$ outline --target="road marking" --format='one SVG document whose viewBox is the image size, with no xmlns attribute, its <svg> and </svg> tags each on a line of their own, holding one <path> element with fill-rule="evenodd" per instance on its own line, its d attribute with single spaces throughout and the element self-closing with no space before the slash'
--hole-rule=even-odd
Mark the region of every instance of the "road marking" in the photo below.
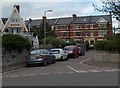
<svg viewBox="0 0 120 88">
<path fill-rule="evenodd" d="M 78 74 L 79 73 L 88 73 L 88 71 L 83 70 L 79 70 Z"/>
<path fill-rule="evenodd" d="M 12 78 L 16 77 L 19 77 L 19 75 L 13 75 L 8 77 L 14 77 Z"/>
<path fill-rule="evenodd" d="M 67 74 L 71 74 L 76 72 L 64 72 Z"/>
<path fill-rule="evenodd" d="M 28 74 L 26 75 L 21 75 L 24 76 L 35 76 L 37 74 Z"/>
<path fill-rule="evenodd" d="M 108 72 L 119 71 L 118 69 L 114 69 L 110 70 L 104 70 L 102 71 Z"/>
<path fill-rule="evenodd" d="M 82 65 L 82 63 L 87 61 L 93 58 L 91 57 L 87 59 L 80 62 L 78 63 L 81 63 Z"/>
<path fill-rule="evenodd" d="M 74 71 L 78 73 L 79 71 L 69 66 L 66 66 L 69 68 Z"/>
<path fill-rule="evenodd" d="M 103 71 L 97 70 L 87 70 L 90 72 L 101 72 Z"/>
<path fill-rule="evenodd" d="M 57 74 L 64 74 L 64 72 L 56 72 L 58 73 L 54 73 Z"/>
<path fill-rule="evenodd" d="M 38 74 L 41 75 L 50 75 L 50 73 L 40 73 L 42 74 Z"/>
</svg>

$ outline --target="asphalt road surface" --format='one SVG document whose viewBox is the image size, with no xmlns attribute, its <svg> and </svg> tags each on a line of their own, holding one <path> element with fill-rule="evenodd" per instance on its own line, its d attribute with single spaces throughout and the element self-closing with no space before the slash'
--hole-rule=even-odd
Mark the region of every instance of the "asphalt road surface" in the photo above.
<svg viewBox="0 0 120 88">
<path fill-rule="evenodd" d="M 87 51 L 85 56 L 81 56 L 77 58 L 72 58 L 67 61 L 59 61 L 54 64 L 51 64 L 45 67 L 41 66 L 25 67 L 24 67 L 20 69 L 7 72 L 2 74 L 2 85 L 5 86 L 118 86 L 118 68 L 106 67 L 100 67 L 92 65 L 88 65 L 81 62 L 91 59 L 94 56 L 95 52 L 96 51 Z"/>
</svg>

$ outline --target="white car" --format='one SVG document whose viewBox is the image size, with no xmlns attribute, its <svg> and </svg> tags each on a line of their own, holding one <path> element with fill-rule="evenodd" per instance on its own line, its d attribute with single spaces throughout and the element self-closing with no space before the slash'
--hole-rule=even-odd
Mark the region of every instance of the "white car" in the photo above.
<svg viewBox="0 0 120 88">
<path fill-rule="evenodd" d="M 68 58 L 68 54 L 62 49 L 58 48 L 59 49 L 55 48 L 57 49 L 51 49 L 50 51 L 53 56 L 54 54 L 56 61 L 57 59 L 64 60 L 68 60 L 67 56 Z"/>
</svg>

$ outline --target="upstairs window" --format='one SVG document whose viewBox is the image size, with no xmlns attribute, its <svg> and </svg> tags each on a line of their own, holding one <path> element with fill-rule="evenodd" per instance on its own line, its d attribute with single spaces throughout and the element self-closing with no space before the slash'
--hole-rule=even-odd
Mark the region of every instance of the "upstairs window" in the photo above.
<svg viewBox="0 0 120 88">
<path fill-rule="evenodd" d="M 13 18 L 12 21 L 14 23 L 18 22 L 18 19 L 17 18 Z"/>
<path fill-rule="evenodd" d="M 82 33 L 80 32 L 75 32 L 75 36 L 82 36 Z"/>
</svg>

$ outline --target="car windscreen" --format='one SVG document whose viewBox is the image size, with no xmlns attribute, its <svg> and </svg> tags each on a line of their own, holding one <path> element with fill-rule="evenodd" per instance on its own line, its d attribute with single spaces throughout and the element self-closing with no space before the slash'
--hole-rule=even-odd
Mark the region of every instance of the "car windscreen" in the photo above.
<svg viewBox="0 0 120 88">
<path fill-rule="evenodd" d="M 33 50 L 33 52 L 32 50 L 30 54 L 40 54 L 42 52 L 39 50 Z"/>
<path fill-rule="evenodd" d="M 73 50 L 73 47 L 65 47 L 64 50 Z"/>
<path fill-rule="evenodd" d="M 51 50 L 51 52 L 50 50 L 51 54 L 59 54 L 61 52 L 58 50 Z"/>
</svg>

